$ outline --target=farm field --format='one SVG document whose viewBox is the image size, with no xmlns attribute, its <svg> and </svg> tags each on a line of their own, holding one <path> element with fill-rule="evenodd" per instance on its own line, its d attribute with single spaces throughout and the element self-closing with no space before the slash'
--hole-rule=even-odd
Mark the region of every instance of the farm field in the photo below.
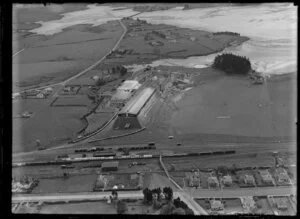
<svg viewBox="0 0 300 219">
<path fill-rule="evenodd" d="M 102 191 L 102 189 L 108 190 L 112 190 L 115 185 L 117 185 L 119 189 L 130 190 L 134 190 L 139 189 L 139 186 L 143 185 L 141 184 L 140 183 L 140 178 L 142 178 L 143 177 L 138 174 L 135 173 L 131 174 L 114 174 L 104 175 L 104 177 L 108 180 L 106 185 L 104 188 L 104 183 L 98 178 L 95 182 L 94 191 Z"/>
<path fill-rule="evenodd" d="M 61 177 L 62 178 L 46 179 L 40 179 L 38 186 L 32 191 L 33 195 L 35 193 L 58 193 L 79 192 L 84 192 L 93 191 L 93 186 L 95 182 L 96 178 L 96 175 L 79 175 L 77 176 L 71 176 L 65 179 Z"/>
<path fill-rule="evenodd" d="M 83 124 L 80 119 L 86 112 L 86 108 L 80 107 L 60 107 L 40 106 L 41 108 L 36 111 L 32 110 L 35 115 L 28 120 L 26 120 L 19 118 L 13 119 L 13 152 L 24 152 L 29 151 L 36 150 L 36 140 L 39 139 L 42 146 L 50 147 L 56 144 L 62 143 L 67 141 L 71 139 L 73 135 L 83 127 Z M 32 101 L 37 104 L 39 102 Z M 22 108 L 25 110 L 26 108 Z"/>
<path fill-rule="evenodd" d="M 192 169 L 199 168 L 200 170 L 204 169 L 217 168 L 220 166 L 226 166 L 228 169 L 234 165 L 238 168 L 253 167 L 266 166 L 270 166 L 270 167 L 274 165 L 274 159 L 272 155 L 264 154 L 258 154 L 255 158 L 252 154 L 240 155 L 236 155 L 224 155 L 209 157 L 211 156 L 205 157 L 183 157 L 179 159 L 177 158 L 163 158 L 163 161 L 167 169 L 172 168 L 172 163 L 175 170 Z"/>
<path fill-rule="evenodd" d="M 294 108 L 295 100 L 295 80 L 283 81 L 280 85 L 267 81 L 266 85 L 258 86 L 249 86 L 249 82 L 246 78 L 238 77 L 222 76 L 220 72 L 220 78 L 209 83 L 203 84 L 188 91 L 181 101 L 178 103 L 179 111 L 173 115 L 170 125 L 178 130 L 178 132 L 191 134 L 196 133 L 208 133 L 223 134 L 241 136 L 247 136 L 268 137 L 279 136 L 283 137 L 288 136 L 295 136 L 295 130 L 294 126 L 295 112 Z M 221 116 L 228 116 L 228 119 L 217 118 Z M 275 95 L 278 92 L 282 94 L 279 96 Z M 258 104 L 263 105 L 259 108 Z"/>
<path fill-rule="evenodd" d="M 36 39 L 19 54 L 13 59 L 13 86 L 14 90 L 18 90 L 20 87 L 27 88 L 31 86 L 57 82 L 78 73 L 94 63 L 110 51 L 123 32 L 123 30 L 118 22 L 110 22 L 96 27 L 92 27 L 89 25 L 77 25 L 66 29 L 62 32 L 48 36 L 34 36 Z"/>
</svg>

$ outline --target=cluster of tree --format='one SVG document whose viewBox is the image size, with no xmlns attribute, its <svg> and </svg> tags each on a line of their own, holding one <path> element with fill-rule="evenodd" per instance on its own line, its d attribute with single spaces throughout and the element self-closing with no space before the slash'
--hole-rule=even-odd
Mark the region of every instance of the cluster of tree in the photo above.
<svg viewBox="0 0 300 219">
<path fill-rule="evenodd" d="M 104 79 L 100 78 L 96 81 L 95 86 L 101 86 L 105 85 L 106 81 Z"/>
<path fill-rule="evenodd" d="M 176 208 L 176 209 L 180 209 L 184 210 L 184 214 L 187 215 L 194 215 L 194 213 L 187 205 L 187 204 L 180 200 L 179 196 L 177 199 L 174 199 L 173 203 Z M 177 212 L 175 213 L 180 213 L 178 212 Z M 173 213 L 174 215 L 174 210 Z"/>
<path fill-rule="evenodd" d="M 172 188 L 168 187 L 164 187 L 162 191 L 161 188 L 150 189 L 146 188 L 143 190 L 144 198 L 144 203 L 149 204 L 153 204 L 153 209 L 160 209 L 160 214 L 165 215 L 171 214 L 172 215 L 176 214 L 183 215 L 192 215 L 194 214 L 192 210 L 182 201 L 181 201 L 179 197 L 178 198 L 173 200 L 173 192 Z M 164 196 L 164 200 L 162 200 L 163 195 Z"/>
<path fill-rule="evenodd" d="M 98 96 L 97 92 L 99 89 L 98 85 L 97 87 L 97 83 L 96 81 L 96 85 L 91 87 L 88 91 L 87 94 L 88 98 L 94 102 L 92 103 L 96 103 L 98 101 L 99 97 L 99 94 Z"/>
<path fill-rule="evenodd" d="M 127 69 L 123 66 L 114 66 L 116 67 L 112 67 L 111 72 L 113 74 L 121 74 L 119 75 L 123 76 L 127 73 Z"/>
<path fill-rule="evenodd" d="M 143 190 L 144 198 L 144 202 L 148 204 L 151 204 L 153 200 L 153 196 L 156 196 L 158 200 L 161 200 L 162 194 L 163 194 L 166 200 L 171 201 L 173 198 L 173 192 L 172 188 L 168 187 L 164 187 L 162 191 L 161 188 L 157 188 L 153 189 L 146 188 Z"/>
<path fill-rule="evenodd" d="M 157 31 L 153 30 L 152 33 L 162 38 L 166 38 L 166 35 L 164 33 Z"/>
<path fill-rule="evenodd" d="M 215 35 L 225 35 L 236 36 L 240 36 L 240 33 L 233 32 L 227 31 L 224 31 L 220 32 L 216 32 L 212 34 Z"/>
<path fill-rule="evenodd" d="M 245 56 L 240 56 L 228 53 L 224 53 L 215 57 L 213 65 L 214 68 L 222 70 L 228 74 L 244 74 L 242 75 L 249 73 L 250 70 L 252 70 L 251 68 L 251 64 L 248 58 L 244 57 Z"/>
<path fill-rule="evenodd" d="M 111 202 L 115 203 L 116 211 L 117 209 L 117 214 L 124 214 L 128 212 L 128 207 L 125 201 L 121 200 L 118 199 L 118 195 L 117 191 L 113 190 L 110 196 L 109 195 L 110 201 Z"/>
<path fill-rule="evenodd" d="M 190 5 L 189 4 L 185 4 L 183 10 L 187 10 L 190 9 Z"/>
</svg>

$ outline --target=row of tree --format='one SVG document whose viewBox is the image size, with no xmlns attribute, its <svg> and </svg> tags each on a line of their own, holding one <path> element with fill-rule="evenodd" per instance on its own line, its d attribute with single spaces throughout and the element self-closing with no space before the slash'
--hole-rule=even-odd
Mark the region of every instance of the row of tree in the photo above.
<svg viewBox="0 0 300 219">
<path fill-rule="evenodd" d="M 251 63 L 247 57 L 237 55 L 229 53 L 225 53 L 215 57 L 213 64 L 213 67 L 217 69 L 221 70 L 227 73 L 228 74 L 240 74 L 244 75 L 250 73 L 248 72 L 252 70 L 251 65 Z"/>
<path fill-rule="evenodd" d="M 240 33 L 233 32 L 227 31 L 224 31 L 220 32 L 216 32 L 212 34 L 215 35 L 225 35 L 236 36 L 240 36 Z"/>
</svg>

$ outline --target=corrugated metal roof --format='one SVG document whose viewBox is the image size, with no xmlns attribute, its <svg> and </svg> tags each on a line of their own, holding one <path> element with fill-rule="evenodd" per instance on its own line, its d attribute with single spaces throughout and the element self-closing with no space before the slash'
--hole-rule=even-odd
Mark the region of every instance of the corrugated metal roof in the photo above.
<svg viewBox="0 0 300 219">
<path fill-rule="evenodd" d="M 137 115 L 141 109 L 151 96 L 153 94 L 154 90 L 153 88 L 145 88 L 139 93 L 135 96 L 129 101 L 128 102 L 120 112 L 119 114 L 132 114 Z"/>
</svg>

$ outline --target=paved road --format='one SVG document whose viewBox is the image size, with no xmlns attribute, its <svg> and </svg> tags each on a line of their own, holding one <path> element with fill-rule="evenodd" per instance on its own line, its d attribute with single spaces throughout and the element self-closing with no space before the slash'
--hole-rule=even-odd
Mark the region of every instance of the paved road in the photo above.
<svg viewBox="0 0 300 219">
<path fill-rule="evenodd" d="M 223 198 L 221 197 L 228 198 L 234 198 L 244 196 L 266 196 L 270 195 L 279 196 L 284 196 L 292 194 L 296 194 L 296 186 L 288 186 L 284 187 L 280 186 L 282 187 L 265 187 L 249 188 L 241 189 L 243 188 L 235 189 L 211 190 L 197 189 L 184 189 L 186 192 L 188 194 L 194 198 L 209 198 L 216 197 Z"/>
<path fill-rule="evenodd" d="M 99 60 L 93 64 L 77 74 L 61 82 L 56 83 L 39 87 L 34 88 L 30 89 L 26 89 L 26 91 L 29 91 L 39 89 L 44 89 L 50 87 L 56 86 L 58 85 L 63 86 L 70 81 L 78 77 L 79 77 L 87 72 L 91 70 L 96 66 L 100 64 L 110 53 L 110 52 L 115 50 L 119 45 L 125 35 L 127 31 L 127 30 L 126 26 L 121 22 L 123 21 L 118 20 L 120 24 L 124 30 L 123 34 L 121 36 L 111 51 L 106 54 Z M 22 51 L 24 50 L 20 50 L 18 53 Z M 16 54 L 17 53 L 13 54 L 16 55 Z"/>
<path fill-rule="evenodd" d="M 79 193 L 75 194 L 69 193 L 62 193 L 42 195 L 39 194 L 35 195 L 29 194 L 31 195 L 13 195 L 12 197 L 12 201 L 13 203 L 20 202 L 36 202 L 45 201 L 49 202 L 62 201 L 79 201 L 100 200 L 104 200 L 108 198 L 111 193 L 112 192 L 87 192 L 85 193 Z M 179 196 L 181 200 L 182 200 L 194 211 L 195 215 L 207 215 L 206 211 L 204 211 L 202 207 L 198 205 L 195 201 L 182 192 L 174 192 L 174 198 L 177 198 Z M 129 198 L 132 199 L 143 199 L 143 195 L 142 191 L 128 191 L 126 192 L 118 192 L 118 197 L 121 199 Z"/>
<path fill-rule="evenodd" d="M 54 194 L 56 193 L 50 194 L 40 194 L 32 195 L 34 194 L 14 195 L 12 197 L 12 202 L 27 202 L 48 201 L 65 201 L 72 200 L 70 201 L 81 200 L 102 200 L 108 198 L 111 193 L 112 192 L 85 192 L 83 193 L 60 193 Z M 140 191 L 129 191 L 127 192 L 118 192 L 118 197 L 121 198 L 131 198 L 138 199 L 143 198 L 143 193 Z"/>
<path fill-rule="evenodd" d="M 194 198 L 221 197 L 228 198 L 233 198 L 245 196 L 265 196 L 269 195 L 280 196 L 294 194 L 296 194 L 296 187 L 286 187 L 276 188 L 266 187 L 268 188 L 250 189 L 242 189 L 217 191 L 205 190 L 195 190 L 190 194 L 186 191 L 174 191 L 174 198 L 180 197 L 194 212 L 197 215 L 207 215 L 206 211 L 194 201 Z M 16 195 L 12 195 L 12 202 L 28 202 L 51 201 L 75 201 L 102 200 L 108 198 L 111 192 L 86 192 L 84 193 L 62 193 L 42 195 L 40 194 L 32 195 L 34 194 Z M 125 192 L 118 192 L 119 198 L 123 198 L 142 199 L 143 197 L 142 191 L 127 191 Z"/>
<path fill-rule="evenodd" d="M 25 48 L 22 49 L 17 52 L 13 54 L 13 57 L 25 50 Z"/>
</svg>

